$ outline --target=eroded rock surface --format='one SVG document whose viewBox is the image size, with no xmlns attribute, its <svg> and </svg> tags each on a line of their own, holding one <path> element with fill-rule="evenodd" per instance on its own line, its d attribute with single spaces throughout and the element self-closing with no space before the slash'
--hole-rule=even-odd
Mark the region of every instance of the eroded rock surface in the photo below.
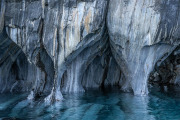
<svg viewBox="0 0 180 120">
<path fill-rule="evenodd" d="M 166 1 L 158 0 L 108 0 L 1 0 L 0 4 L 0 34 L 1 32 L 0 41 L 0 85 L 7 85 L 0 91 L 14 91 L 18 90 L 23 91 L 30 91 L 29 99 L 33 99 L 39 96 L 50 94 L 44 99 L 48 102 L 56 100 L 61 100 L 63 96 L 60 92 L 82 92 L 89 88 L 119 85 L 123 91 L 133 91 L 135 95 L 145 95 L 149 92 L 147 86 L 150 73 L 165 60 L 179 44 L 180 34 L 180 17 L 179 13 L 180 9 L 180 5 L 179 0 Z M 8 70 L 4 71 L 5 67 Z M 12 82 L 7 82 L 9 80 Z"/>
<path fill-rule="evenodd" d="M 156 63 L 160 58 L 162 61 L 174 50 L 179 43 L 180 33 L 179 35 L 180 29 L 179 25 L 180 21 L 179 8 L 179 0 L 168 1 L 150 0 L 152 1 L 142 0 L 110 0 L 109 3 L 108 15 L 107 20 L 111 46 L 113 54 L 121 69 L 124 74 L 126 81 L 122 89 L 129 91 L 131 88 L 134 92 L 134 94 L 143 95 L 148 93 L 147 85 L 147 81 L 149 77 L 150 72 L 153 70 Z"/>
<path fill-rule="evenodd" d="M 43 73 L 39 73 L 39 79 L 46 79 L 45 77 L 49 76 L 51 83 L 53 83 L 52 93 L 47 100 L 55 99 L 58 100 L 62 99 L 60 88 L 62 76 L 66 70 L 68 74 L 66 78 L 66 82 L 69 81 L 66 88 L 68 92 L 79 91 L 83 91 L 83 88 L 80 88 L 79 80 L 82 78 L 83 72 L 90 63 L 99 53 L 104 51 L 107 47 L 107 42 L 108 38 L 105 23 L 105 19 L 107 11 L 107 1 L 105 0 L 100 1 L 96 0 L 91 0 L 81 1 L 77 0 L 55 1 L 39 1 L 24 0 L 20 1 L 5 1 L 6 10 L 4 15 L 5 21 L 5 25 L 8 36 L 12 39 L 12 41 L 19 45 L 27 57 L 30 63 L 35 64 Z M 32 93 L 30 96 L 37 94 L 39 87 L 35 85 Z M 69 83 L 75 83 L 72 87 Z M 37 83 L 41 80 L 38 80 L 34 83 Z"/>
</svg>

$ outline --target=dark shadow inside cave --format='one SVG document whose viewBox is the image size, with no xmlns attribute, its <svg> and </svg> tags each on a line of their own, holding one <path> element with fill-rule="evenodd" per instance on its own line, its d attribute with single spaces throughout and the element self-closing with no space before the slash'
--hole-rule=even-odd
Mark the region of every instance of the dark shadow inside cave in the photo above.
<svg viewBox="0 0 180 120">
<path fill-rule="evenodd" d="M 158 61 L 154 69 L 151 73 L 149 79 L 149 84 L 154 85 L 167 86 L 165 87 L 170 86 L 180 86 L 180 46 L 178 46 L 164 61 L 159 64 Z"/>
<path fill-rule="evenodd" d="M 5 28 L 0 35 L 0 86 L 2 86 L 0 89 L 1 92 L 6 92 L 10 91 L 11 92 L 15 91 L 18 92 L 23 91 L 27 91 L 30 89 L 31 85 L 29 84 L 27 84 L 26 88 L 23 84 L 27 81 L 27 77 L 28 69 L 27 69 L 29 64 L 25 56 L 25 55 L 18 46 L 13 42 L 10 39 L 6 33 L 6 32 Z"/>
<path fill-rule="evenodd" d="M 6 33 L 5 27 L 4 29 L 0 35 L 0 87 L 0 92 L 28 92 L 32 90 L 32 89 L 36 90 L 37 93 L 41 92 L 46 92 L 46 93 L 50 92 L 52 86 L 54 73 L 53 68 L 53 63 L 51 59 L 47 54 L 45 50 L 41 49 L 40 48 L 39 56 L 37 60 L 37 65 L 34 64 L 29 62 L 26 56 L 19 46 L 10 39 Z M 45 64 L 48 63 L 47 65 L 43 66 L 41 66 Z"/>
</svg>

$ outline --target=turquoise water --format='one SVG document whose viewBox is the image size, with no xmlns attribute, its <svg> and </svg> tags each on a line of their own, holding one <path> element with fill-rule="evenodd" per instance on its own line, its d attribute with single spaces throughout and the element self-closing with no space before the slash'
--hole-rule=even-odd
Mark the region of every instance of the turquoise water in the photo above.
<svg viewBox="0 0 180 120">
<path fill-rule="evenodd" d="M 165 89 L 156 87 L 157 88 L 153 88 L 148 96 L 133 96 L 133 94 L 120 92 L 119 88 L 108 90 L 92 90 L 85 93 L 73 94 L 64 94 L 64 100 L 55 104 L 49 106 L 44 104 L 42 100 L 38 100 L 33 102 L 26 100 L 27 94 L 0 94 L 0 118 L 2 119 L 6 118 L 21 119 L 43 120 L 41 119 L 48 120 L 90 120 L 180 120 L 180 89 L 170 88 Z"/>
</svg>

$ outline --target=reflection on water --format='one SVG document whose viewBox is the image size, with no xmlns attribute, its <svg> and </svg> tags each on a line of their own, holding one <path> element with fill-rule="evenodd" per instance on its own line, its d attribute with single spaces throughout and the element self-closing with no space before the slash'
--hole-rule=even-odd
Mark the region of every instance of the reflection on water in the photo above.
<svg viewBox="0 0 180 120">
<path fill-rule="evenodd" d="M 49 106 L 44 104 L 42 100 L 38 100 L 33 102 L 26 100 L 27 94 L 4 94 L 0 95 L 0 118 L 7 118 L 30 119 L 35 119 L 39 120 L 44 119 L 51 120 L 49 119 L 72 120 L 103 120 L 180 120 L 180 90 L 176 89 L 168 88 L 165 92 L 162 88 L 154 87 L 148 96 L 133 96 L 133 94 L 120 92 L 117 88 L 106 91 L 99 90 L 95 90 L 89 91 L 85 93 L 73 94 L 64 94 L 64 100 Z"/>
</svg>

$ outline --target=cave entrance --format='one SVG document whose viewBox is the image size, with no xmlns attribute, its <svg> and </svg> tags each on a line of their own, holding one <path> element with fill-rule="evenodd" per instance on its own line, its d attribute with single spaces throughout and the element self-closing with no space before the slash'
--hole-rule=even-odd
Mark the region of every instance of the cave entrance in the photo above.
<svg viewBox="0 0 180 120">
<path fill-rule="evenodd" d="M 86 90 L 97 89 L 95 88 L 100 88 L 103 90 L 110 87 L 115 86 L 121 86 L 123 81 L 123 76 L 121 72 L 120 68 L 112 55 L 110 48 L 109 48 L 102 54 L 98 54 L 93 60 L 86 68 L 87 69 L 79 70 L 82 72 L 77 72 L 77 68 L 81 68 L 77 65 L 82 61 L 77 60 L 74 64 L 73 66 L 72 64 L 70 70 L 66 70 L 62 78 L 61 85 L 61 91 L 65 93 L 70 92 L 78 92 Z M 81 74 L 77 81 L 74 79 L 76 79 L 78 74 Z"/>
<path fill-rule="evenodd" d="M 6 33 L 5 27 L 2 32 L 1 30 L 0 37 L 0 86 L 3 86 L 0 88 L 0 92 L 15 92 L 26 91 L 31 85 L 28 86 L 28 83 L 26 88 L 23 84 L 26 80 L 27 79 L 28 65 L 29 64 L 24 54 L 18 46 L 18 45 L 13 42 L 8 36 Z"/>
<path fill-rule="evenodd" d="M 164 61 L 160 64 L 157 63 L 154 69 L 151 73 L 148 81 L 149 82 L 149 86 L 158 86 L 163 89 L 161 90 L 167 91 L 168 88 L 177 87 L 179 87 L 180 85 L 180 46 L 178 46 Z"/>
</svg>

